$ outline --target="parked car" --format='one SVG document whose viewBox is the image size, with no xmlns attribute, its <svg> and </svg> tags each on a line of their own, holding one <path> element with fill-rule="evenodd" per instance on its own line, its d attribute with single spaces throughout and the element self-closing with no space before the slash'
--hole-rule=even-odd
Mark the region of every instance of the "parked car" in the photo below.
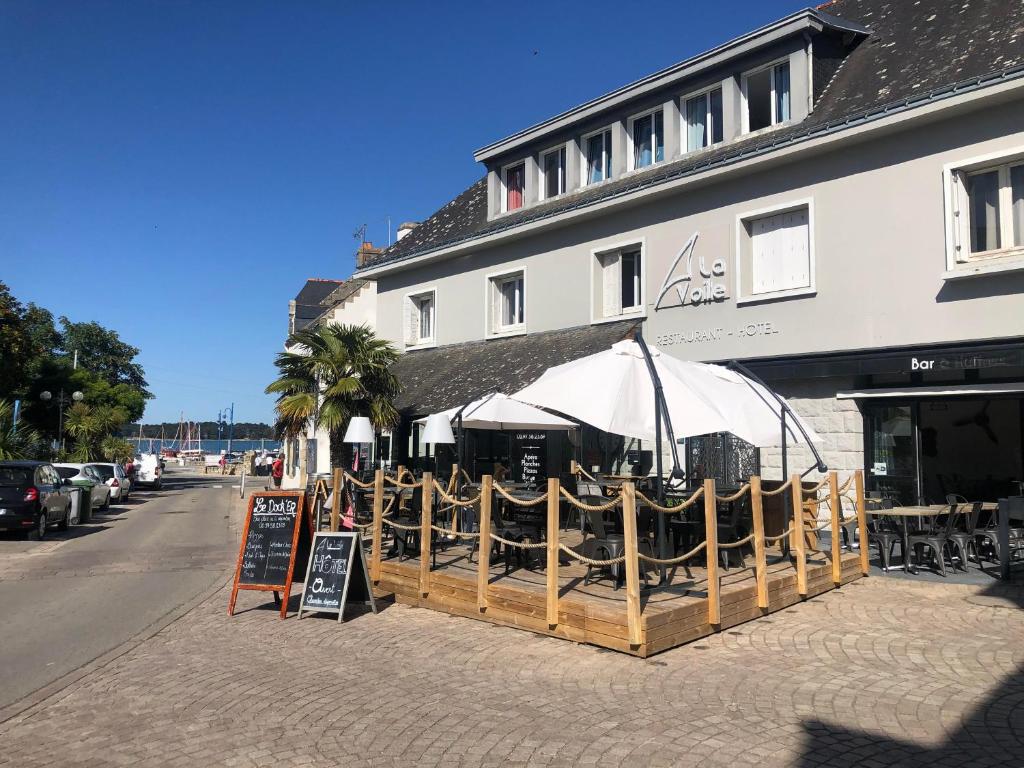
<svg viewBox="0 0 1024 768">
<path fill-rule="evenodd" d="M 130 495 L 131 483 L 122 466 L 116 463 L 92 463 L 87 466 L 95 470 L 111 490 L 111 500 L 119 502 L 127 501 Z"/>
<path fill-rule="evenodd" d="M 15 530 L 25 532 L 27 536 L 43 539 L 49 525 L 56 524 L 60 530 L 66 530 L 71 522 L 71 496 L 55 468 L 48 463 L 33 461 L 1 461 L 0 466 L 0 530 Z"/>
<path fill-rule="evenodd" d="M 111 490 L 96 470 L 85 464 L 79 463 L 59 463 L 53 465 L 60 476 L 65 479 L 69 480 L 71 484 L 88 489 L 90 497 L 90 506 L 92 510 L 106 510 L 110 507 Z"/>
<path fill-rule="evenodd" d="M 135 482 L 138 487 L 150 486 L 156 490 L 160 490 L 161 486 L 162 468 L 159 458 L 156 454 L 141 454 L 135 457 Z"/>
</svg>

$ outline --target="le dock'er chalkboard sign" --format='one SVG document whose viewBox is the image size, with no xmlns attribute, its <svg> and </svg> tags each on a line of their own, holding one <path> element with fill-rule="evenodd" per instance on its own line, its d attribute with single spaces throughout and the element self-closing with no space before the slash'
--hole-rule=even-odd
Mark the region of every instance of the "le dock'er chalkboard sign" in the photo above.
<svg viewBox="0 0 1024 768">
<path fill-rule="evenodd" d="M 314 537 L 306 573 L 306 579 L 297 617 L 302 618 L 303 612 L 318 612 L 337 613 L 338 621 L 342 622 L 344 609 L 347 601 L 368 603 L 376 613 L 366 561 L 359 532 L 316 532 Z"/>
<path fill-rule="evenodd" d="M 277 492 L 256 492 L 250 497 L 228 610 L 230 616 L 233 612 L 239 590 L 273 591 L 275 602 L 280 603 L 282 619 L 286 614 L 293 580 L 303 578 L 303 574 L 296 574 L 296 562 L 301 566 L 305 563 L 312 539 L 313 529 L 304 505 L 303 492 Z"/>
</svg>

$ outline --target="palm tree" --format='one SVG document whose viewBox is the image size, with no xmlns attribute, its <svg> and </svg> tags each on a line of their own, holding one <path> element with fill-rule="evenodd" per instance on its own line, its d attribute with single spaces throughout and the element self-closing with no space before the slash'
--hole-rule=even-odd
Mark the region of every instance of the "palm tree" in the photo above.
<svg viewBox="0 0 1024 768">
<path fill-rule="evenodd" d="M 279 377 L 266 388 L 266 393 L 279 395 L 275 406 L 278 432 L 282 437 L 293 438 L 302 433 L 308 425 L 327 430 L 330 436 L 331 464 L 336 467 L 345 465 L 348 451 L 340 439 L 352 416 L 367 415 L 377 430 L 389 429 L 398 422 L 398 413 L 393 402 L 400 388 L 391 368 L 399 354 L 390 343 L 378 337 L 365 325 L 331 324 L 299 330 L 289 338 L 286 351 L 278 354 L 275 363 L 279 371 Z"/>
<path fill-rule="evenodd" d="M 68 410 L 66 418 L 66 431 L 75 441 L 74 449 L 70 453 L 72 460 L 80 462 L 96 461 L 103 456 L 102 444 L 104 440 L 116 432 L 126 421 L 125 413 L 119 409 L 108 406 L 92 406 L 80 402 L 75 404 Z"/>
<path fill-rule="evenodd" d="M 13 422 L 13 406 L 9 401 L 0 399 L 0 460 L 11 460 L 40 458 L 44 449 L 44 441 L 39 433 L 23 422 L 16 429 Z"/>
</svg>

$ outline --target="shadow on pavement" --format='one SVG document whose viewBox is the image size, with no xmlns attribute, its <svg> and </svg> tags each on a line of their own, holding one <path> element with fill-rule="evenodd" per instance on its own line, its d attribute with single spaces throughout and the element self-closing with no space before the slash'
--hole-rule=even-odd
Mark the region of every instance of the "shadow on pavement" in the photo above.
<svg viewBox="0 0 1024 768">
<path fill-rule="evenodd" d="M 931 768 L 945 768 L 949 766 L 1024 766 L 1024 665 L 1020 665 L 985 700 L 964 715 L 958 728 L 936 747 L 809 719 L 803 723 L 805 747 L 796 765 L 805 768 L 824 766 L 831 768 L 852 768 L 856 766 L 927 766 Z M 994 607 L 993 620 L 998 622 L 1001 611 L 1020 610 L 1024 605 L 1024 583 L 1018 582 L 1014 584 L 994 583 L 978 596 L 978 601 Z M 923 690 L 932 682 L 923 676 L 921 683 Z M 883 677 L 887 670 L 880 668 L 878 674 Z"/>
</svg>

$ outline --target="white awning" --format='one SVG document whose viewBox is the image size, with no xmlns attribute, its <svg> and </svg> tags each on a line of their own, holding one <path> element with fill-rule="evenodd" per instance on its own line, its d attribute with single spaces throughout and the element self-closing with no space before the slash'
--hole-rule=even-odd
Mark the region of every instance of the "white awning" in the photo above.
<svg viewBox="0 0 1024 768">
<path fill-rule="evenodd" d="M 836 393 L 836 399 L 927 397 L 948 396 L 970 396 L 1024 393 L 1024 382 L 1010 382 L 1006 383 L 975 383 L 960 385 L 949 385 L 882 388 Z"/>
</svg>

